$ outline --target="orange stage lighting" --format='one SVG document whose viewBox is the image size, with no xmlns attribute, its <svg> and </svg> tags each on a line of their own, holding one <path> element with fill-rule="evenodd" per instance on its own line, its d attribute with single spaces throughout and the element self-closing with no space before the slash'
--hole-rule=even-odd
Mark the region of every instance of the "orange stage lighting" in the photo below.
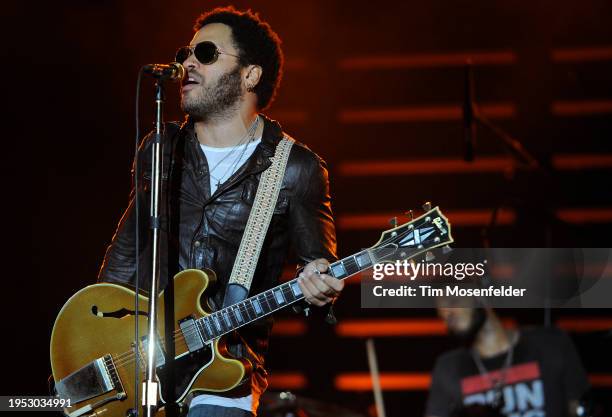
<svg viewBox="0 0 612 417">
<path fill-rule="evenodd" d="M 409 390 L 425 390 L 429 388 L 432 376 L 428 373 L 380 373 L 380 385 L 383 390 L 398 390 L 402 391 Z M 372 391 L 372 385 L 371 377 L 369 373 L 347 373 L 339 374 L 335 379 L 335 386 L 338 391 Z"/>
<path fill-rule="evenodd" d="M 380 176 L 403 175 L 426 174 L 472 173 L 497 172 L 509 170 L 513 167 L 513 162 L 510 158 L 502 157 L 481 157 L 472 162 L 467 162 L 463 160 L 446 158 L 426 159 L 395 161 L 357 161 L 341 162 L 337 168 L 338 174 L 346 177 L 367 176 L 379 175 Z"/>
<path fill-rule="evenodd" d="M 381 389 L 388 391 L 415 391 L 428 390 L 431 382 L 431 377 L 430 373 L 380 373 Z M 335 379 L 335 386 L 338 391 L 372 391 L 372 384 L 370 374 L 366 373 L 347 373 L 339 374 Z M 612 374 L 588 374 L 589 380 L 594 387 L 607 388 L 612 387 Z"/>
<path fill-rule="evenodd" d="M 444 106 L 433 106 L 378 108 L 354 109 L 341 109 L 338 116 L 340 122 L 350 124 L 375 123 L 402 122 L 429 121 L 445 121 L 460 120 L 462 117 L 462 110 L 460 105 L 450 105 Z M 510 103 L 491 103 L 479 105 L 479 111 L 484 115 L 492 119 L 504 119 L 513 118 L 516 114 L 516 109 L 514 104 Z"/>
<path fill-rule="evenodd" d="M 272 329 L 272 336 L 299 336 L 305 334 L 307 329 L 307 325 L 303 319 L 284 319 L 280 320 L 276 320 Z"/>
<path fill-rule="evenodd" d="M 465 173 L 507 172 L 515 167 L 512 159 L 507 157 L 479 157 L 472 162 L 467 162 L 461 159 L 453 158 L 442 158 L 387 161 L 382 160 L 376 161 L 347 161 L 339 163 L 336 169 L 338 174 L 347 177 L 372 176 L 411 175 L 420 174 L 429 175 Z M 578 170 L 612 168 L 612 155 L 606 154 L 584 154 L 580 155 L 566 154 L 552 155 L 553 166 L 559 170 Z"/>
<path fill-rule="evenodd" d="M 561 154 L 552 156 L 553 165 L 556 169 L 563 170 L 578 170 L 593 169 L 612 168 L 612 155 L 606 154 L 595 154 L 569 155 Z"/>
<path fill-rule="evenodd" d="M 556 321 L 556 325 L 563 330 L 570 332 L 578 333 L 582 332 L 603 331 L 612 329 L 612 317 L 566 317 L 564 318 L 560 318 Z"/>
<path fill-rule="evenodd" d="M 427 318 L 425 319 L 375 319 L 353 320 L 344 320 L 339 322 L 336 327 L 336 334 L 340 337 L 356 337 L 360 338 L 373 337 L 423 336 L 438 336 L 447 335 L 446 326 L 442 320 L 435 318 Z M 505 328 L 517 328 L 516 320 L 503 318 L 502 321 Z"/>
<path fill-rule="evenodd" d="M 576 62 L 599 61 L 612 60 L 612 46 L 607 46 L 603 47 L 593 47 L 571 48 L 563 48 L 553 49 L 551 52 L 551 60 L 558 62 Z"/>
<path fill-rule="evenodd" d="M 551 114 L 558 116 L 581 116 L 588 115 L 607 114 L 612 113 L 612 100 L 584 100 L 582 101 L 554 101 L 551 105 Z"/>
<path fill-rule="evenodd" d="M 396 213 L 368 213 L 364 214 L 347 214 L 338 216 L 337 224 L 339 229 L 348 230 L 358 230 L 379 229 L 388 227 L 388 220 L 396 215 Z M 491 217 L 491 210 L 458 210 L 452 211 L 444 210 L 452 225 L 455 226 L 480 226 L 489 224 Z M 509 209 L 503 209 L 498 212 L 497 224 L 507 225 L 515 222 L 516 215 L 514 211 Z"/>
<path fill-rule="evenodd" d="M 302 373 L 298 372 L 271 372 L 269 379 L 269 389 L 290 390 L 288 389 L 295 390 L 304 389 L 308 384 L 306 377 Z"/>
<path fill-rule="evenodd" d="M 598 374 L 589 374 L 588 376 L 590 384 L 595 387 L 603 387 L 608 388 L 612 387 L 612 374 L 602 374 L 596 373 Z"/>
<path fill-rule="evenodd" d="M 612 222 L 612 208 L 584 208 L 582 209 L 565 209 L 557 210 L 557 217 L 561 220 L 570 223 L 578 224 L 589 223 L 601 223 Z"/>
<path fill-rule="evenodd" d="M 390 69 L 435 67 L 449 67 L 464 66 L 469 60 L 474 65 L 503 65 L 514 64 L 517 60 L 517 56 L 513 51 L 467 52 L 414 54 L 365 56 L 342 59 L 338 63 L 339 68 L 346 70 Z"/>
</svg>

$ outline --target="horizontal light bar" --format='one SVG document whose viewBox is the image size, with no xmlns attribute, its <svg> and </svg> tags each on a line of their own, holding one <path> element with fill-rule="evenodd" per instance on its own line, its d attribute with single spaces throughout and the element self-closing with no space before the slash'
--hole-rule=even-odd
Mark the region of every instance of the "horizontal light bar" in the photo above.
<svg viewBox="0 0 612 417">
<path fill-rule="evenodd" d="M 590 115 L 607 114 L 612 113 L 612 100 L 586 100 L 582 101 L 554 101 L 551 105 L 551 113 L 556 116 L 581 116 Z"/>
<path fill-rule="evenodd" d="M 389 373 L 380 373 L 380 384 L 382 389 L 387 391 L 398 390 L 404 391 L 407 390 L 428 390 L 431 382 L 431 377 L 430 373 Z M 334 384 L 336 389 L 340 391 L 372 391 L 372 385 L 371 377 L 369 373 L 359 373 L 344 373 L 336 376 Z"/>
<path fill-rule="evenodd" d="M 347 177 L 408 175 L 425 175 L 467 173 L 483 173 L 498 172 L 502 173 L 510 171 L 514 166 L 514 161 L 507 157 L 493 157 L 483 156 L 469 162 L 456 158 L 439 158 L 404 160 L 366 160 L 362 161 L 356 160 L 341 162 L 336 166 L 337 174 Z M 612 168 L 612 154 L 559 154 L 552 157 L 553 166 L 559 170 L 578 170 Z"/>
<path fill-rule="evenodd" d="M 447 332 L 446 326 L 443 321 L 437 318 L 408 319 L 404 318 L 386 318 L 382 319 L 343 319 L 335 327 L 335 332 L 338 337 L 356 338 L 379 337 L 416 337 L 445 336 Z M 555 321 L 555 326 L 572 333 L 579 333 L 612 330 L 612 317 L 562 317 Z M 273 336 L 303 336 L 307 331 L 307 326 L 304 320 L 298 319 L 283 319 L 275 322 L 272 332 Z M 509 318 L 501 318 L 505 328 L 517 328 L 516 320 Z"/>
<path fill-rule="evenodd" d="M 281 390 L 296 390 L 303 389 L 307 387 L 308 383 L 307 379 L 303 373 L 299 372 L 274 372 L 270 374 L 268 381 L 269 388 Z"/>
<path fill-rule="evenodd" d="M 507 65 L 516 63 L 517 59 L 517 55 L 511 51 L 465 51 L 463 52 L 439 53 L 409 54 L 385 55 L 376 55 L 353 57 L 342 59 L 338 62 L 338 67 L 343 70 L 393 69 L 437 67 L 452 67 L 463 66 L 470 62 L 474 65 Z"/>
<path fill-rule="evenodd" d="M 349 108 L 340 110 L 338 114 L 338 122 L 346 124 L 390 123 L 409 122 L 455 121 L 462 119 L 462 109 L 460 105 L 438 105 L 434 106 L 407 106 L 372 108 Z M 612 113 L 612 100 L 583 100 L 581 101 L 552 101 L 550 109 L 552 115 L 562 117 L 573 117 L 606 114 Z M 483 104 L 478 106 L 480 112 L 490 119 L 511 119 L 516 117 L 517 111 L 514 103 L 495 103 Z M 307 111 L 301 110 L 284 110 L 280 109 L 271 112 L 271 117 L 287 123 L 303 124 L 309 122 L 309 115 Z"/>
<path fill-rule="evenodd" d="M 337 216 L 336 220 L 336 224 L 339 229 L 346 230 L 364 230 L 375 229 L 382 230 L 389 227 L 389 220 L 397 215 L 396 211 L 386 213 L 345 214 Z M 453 226 L 474 226 L 489 225 L 491 218 L 491 210 L 487 209 L 483 210 L 444 210 L 445 214 Z M 497 219 L 497 224 L 505 225 L 514 224 L 516 216 L 514 210 L 507 209 L 503 209 L 498 212 Z"/>
<path fill-rule="evenodd" d="M 369 230 L 373 229 L 382 230 L 389 227 L 389 219 L 397 216 L 397 212 L 390 212 L 380 213 L 372 212 L 374 213 L 352 214 L 337 215 L 336 224 L 339 229 L 346 230 Z M 612 222 L 612 208 L 573 208 L 569 209 L 560 209 L 556 211 L 556 217 L 564 222 L 576 224 L 596 223 L 608 223 Z M 486 209 L 482 210 L 444 210 L 445 214 L 453 226 L 485 226 L 489 224 L 491 220 L 492 209 Z M 498 211 L 496 225 L 510 225 L 515 223 L 516 219 L 516 214 L 514 210 L 508 209 L 502 209 Z"/>
<path fill-rule="evenodd" d="M 272 330 L 272 336 L 296 336 L 305 334 L 307 329 L 307 325 L 303 319 L 279 319 L 275 321 Z"/>
<path fill-rule="evenodd" d="M 556 216 L 561 220 L 568 223 L 578 224 L 593 223 L 607 223 L 612 222 L 612 208 L 573 208 L 571 209 L 561 209 L 556 211 Z"/>
<path fill-rule="evenodd" d="M 574 333 L 593 332 L 597 331 L 612 330 L 612 317 L 567 317 L 563 318 L 560 318 L 555 322 L 556 326 L 566 331 Z"/>
<path fill-rule="evenodd" d="M 422 319 L 370 319 L 340 320 L 336 326 L 336 334 L 340 337 L 359 338 L 376 337 L 427 336 L 443 336 L 447 334 L 446 326 L 442 320 L 435 318 L 426 318 Z M 502 318 L 503 325 L 507 328 L 515 328 L 517 325 L 515 320 Z"/>
<path fill-rule="evenodd" d="M 354 124 L 396 122 L 439 121 L 447 121 L 460 120 L 462 117 L 462 109 L 460 105 L 441 105 L 439 106 L 423 106 L 401 107 L 350 109 L 340 110 L 338 118 L 341 123 Z M 479 111 L 484 115 L 491 119 L 507 119 L 515 117 L 516 113 L 516 109 L 514 103 L 489 103 L 479 105 Z"/>
<path fill-rule="evenodd" d="M 551 59 L 556 62 L 575 62 L 598 61 L 612 60 L 612 46 L 600 46 L 596 47 L 566 48 L 556 48 L 551 51 Z"/>
<path fill-rule="evenodd" d="M 431 377 L 430 373 L 389 373 L 380 373 L 380 381 L 382 389 L 388 391 L 401 391 L 428 390 L 431 382 Z M 338 391 L 371 391 L 372 387 L 371 378 L 369 373 L 344 373 L 338 375 L 335 379 L 335 386 Z M 591 385 L 595 387 L 602 387 L 607 388 L 612 387 L 612 374 L 606 374 L 594 373 L 588 375 Z"/>
<path fill-rule="evenodd" d="M 367 176 L 380 176 L 403 175 L 426 174 L 471 173 L 500 172 L 510 170 L 513 166 L 513 162 L 510 158 L 502 157 L 478 157 L 472 162 L 467 162 L 461 159 L 449 158 L 421 159 L 388 161 L 350 161 L 342 162 L 337 165 L 337 174 L 348 177 Z"/>
</svg>

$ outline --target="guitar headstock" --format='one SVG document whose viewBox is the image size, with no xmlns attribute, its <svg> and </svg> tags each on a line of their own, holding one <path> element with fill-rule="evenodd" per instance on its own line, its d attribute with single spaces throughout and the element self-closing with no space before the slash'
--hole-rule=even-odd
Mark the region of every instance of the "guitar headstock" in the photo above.
<svg viewBox="0 0 612 417">
<path fill-rule="evenodd" d="M 412 218 L 409 222 L 398 225 L 397 218 L 391 219 L 392 228 L 383 232 L 379 241 L 370 249 L 374 251 L 379 262 L 391 261 L 395 260 L 410 259 L 437 247 L 445 247 L 445 250 L 450 250 L 449 244 L 453 242 L 454 240 L 451 234 L 451 226 L 448 220 L 443 214 L 438 207 L 431 208 L 431 203 L 425 203 L 423 206 L 425 213 L 416 218 Z M 410 217 L 412 217 L 412 211 L 410 211 Z"/>
</svg>

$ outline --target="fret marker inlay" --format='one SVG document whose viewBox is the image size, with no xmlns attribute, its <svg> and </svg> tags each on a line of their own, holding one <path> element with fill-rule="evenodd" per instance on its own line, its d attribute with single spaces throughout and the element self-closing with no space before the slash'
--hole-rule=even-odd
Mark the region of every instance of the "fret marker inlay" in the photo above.
<svg viewBox="0 0 612 417">
<path fill-rule="evenodd" d="M 277 302 L 279 305 L 284 303 L 285 301 L 285 300 L 281 291 L 279 290 L 274 290 L 274 294 Z"/>
<path fill-rule="evenodd" d="M 258 300 L 253 298 L 252 303 L 255 309 L 256 314 L 261 314 L 263 310 Z"/>
<path fill-rule="evenodd" d="M 337 277 L 341 277 L 347 274 L 344 266 L 342 262 L 338 262 L 337 264 L 332 265 L 331 270 L 334 276 Z"/>
<path fill-rule="evenodd" d="M 242 323 L 243 321 L 242 315 L 240 311 L 240 307 L 239 306 L 234 309 L 234 312 L 237 318 L 238 322 Z"/>
<path fill-rule="evenodd" d="M 302 295 L 302 293 L 297 281 L 295 281 L 291 283 L 291 288 L 295 296 L 298 297 Z"/>
</svg>

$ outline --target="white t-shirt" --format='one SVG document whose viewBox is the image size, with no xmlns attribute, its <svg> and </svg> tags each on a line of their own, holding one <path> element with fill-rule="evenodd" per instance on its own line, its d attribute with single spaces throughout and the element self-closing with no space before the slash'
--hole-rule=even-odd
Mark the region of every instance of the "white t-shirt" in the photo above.
<svg viewBox="0 0 612 417">
<path fill-rule="evenodd" d="M 190 409 L 198 405 L 204 404 L 207 405 L 214 405 L 231 408 L 238 408 L 250 412 L 255 413 L 253 398 L 252 394 L 242 397 L 233 398 L 220 396 L 211 394 L 202 394 L 195 397 L 190 404 Z"/>
<path fill-rule="evenodd" d="M 245 144 L 231 147 L 218 148 L 200 144 L 208 162 L 210 182 L 211 196 L 216 191 L 219 185 L 223 183 L 233 175 L 246 161 L 253 153 L 258 144 L 261 142 L 261 137 Z"/>
<path fill-rule="evenodd" d="M 257 146 L 261 141 L 261 137 L 246 144 L 233 147 L 218 148 L 200 144 L 201 147 L 206 157 L 209 168 L 210 178 L 211 196 L 217 190 L 218 186 L 231 177 L 246 161 L 253 153 Z M 195 397 L 190 404 L 190 408 L 202 404 L 214 405 L 226 407 L 233 407 L 245 410 L 251 412 L 255 412 L 254 407 L 258 401 L 258 397 L 255 402 L 252 394 L 242 397 L 232 398 L 219 396 L 212 394 L 203 394 Z M 233 154 L 228 155 L 233 151 Z"/>
</svg>

